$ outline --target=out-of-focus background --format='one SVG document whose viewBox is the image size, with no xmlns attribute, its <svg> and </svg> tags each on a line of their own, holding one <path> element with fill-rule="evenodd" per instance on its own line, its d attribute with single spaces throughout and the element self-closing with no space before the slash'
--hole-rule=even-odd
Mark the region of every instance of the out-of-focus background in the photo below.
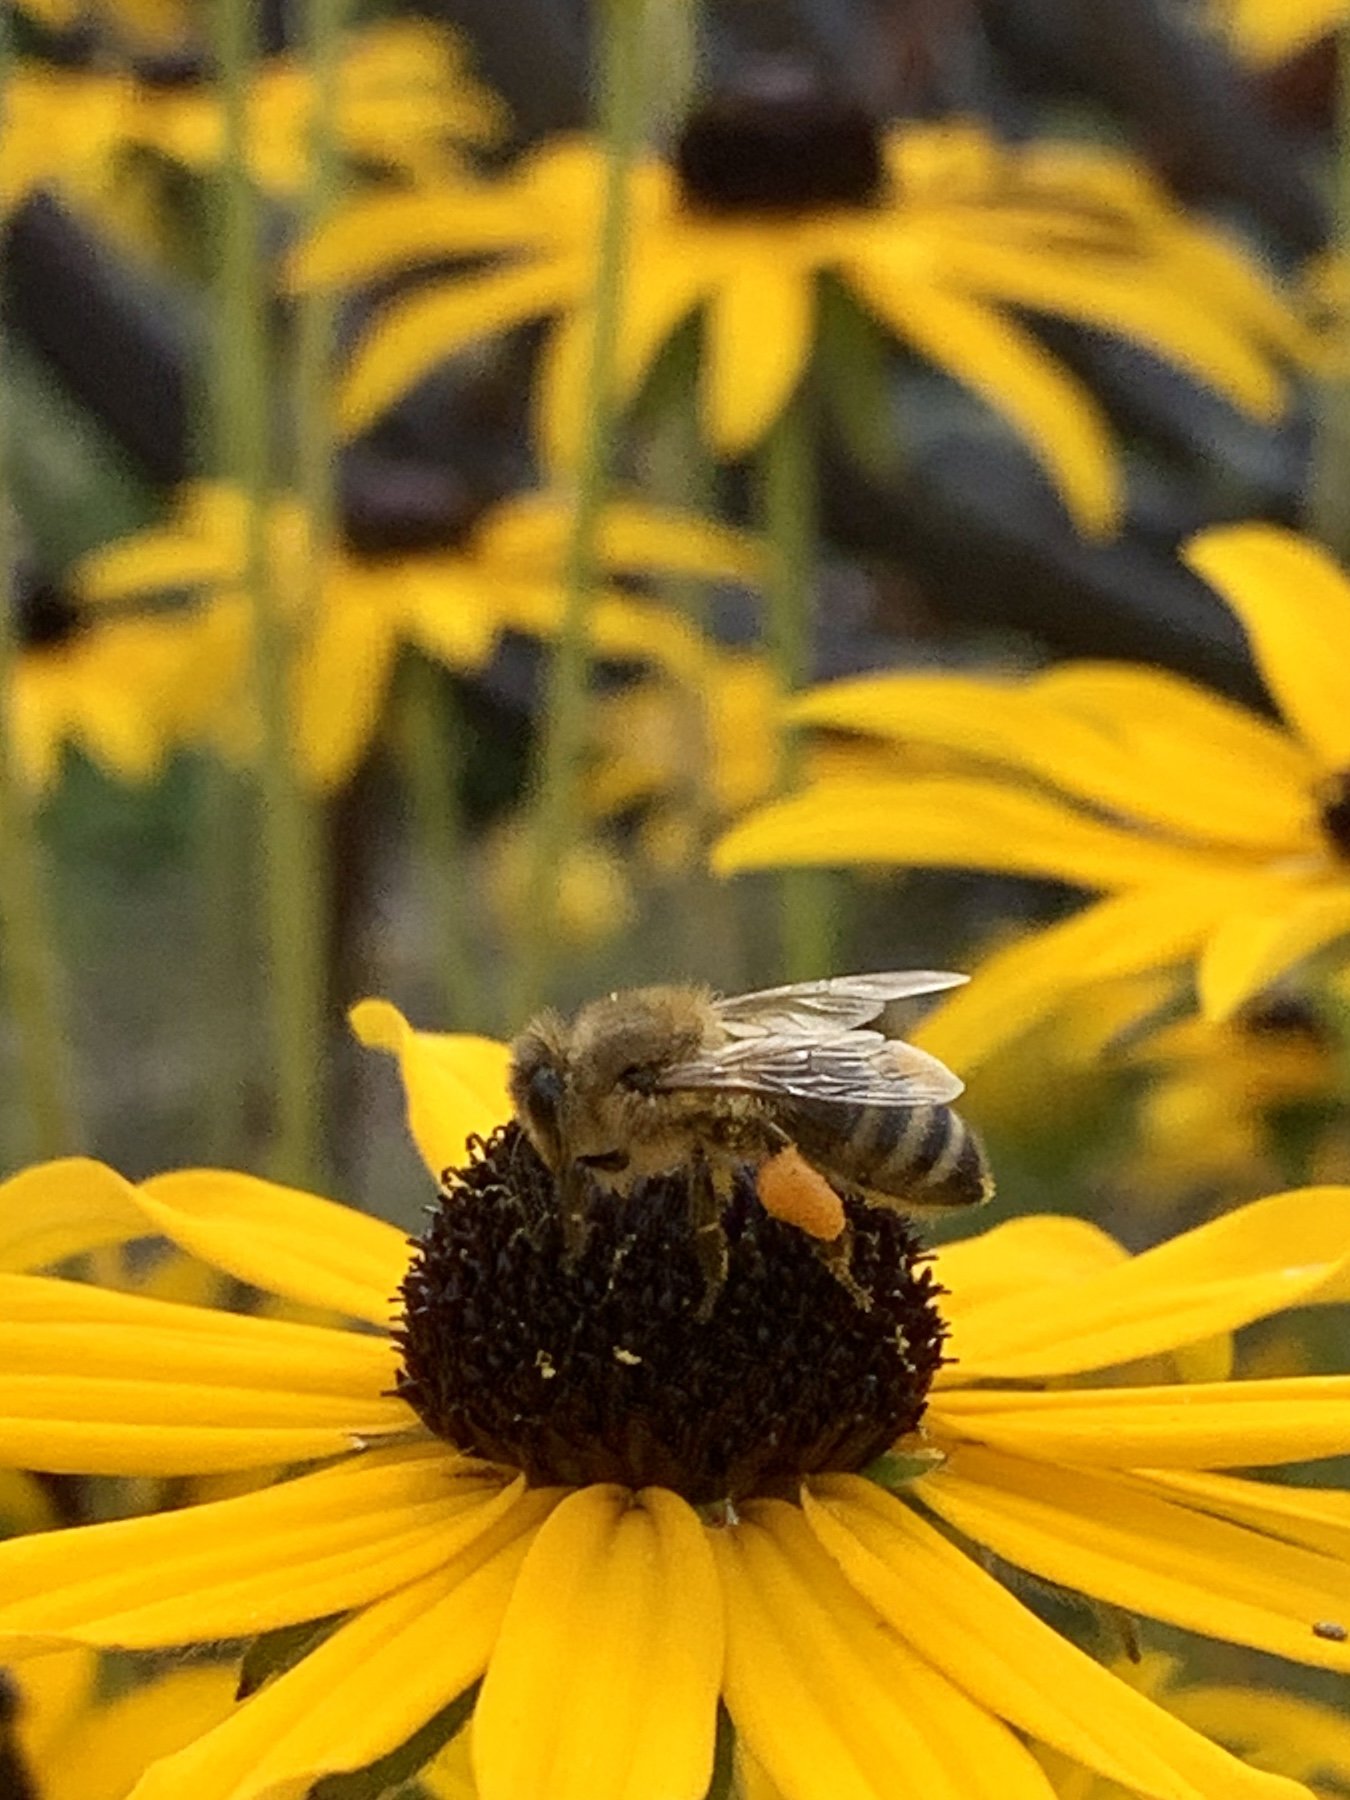
<svg viewBox="0 0 1350 1800">
<path fill-rule="evenodd" d="M 423 1196 L 388 1064 L 353 1045 L 344 1009 L 378 992 L 423 1028 L 509 1035 L 530 1008 L 637 981 L 696 977 L 731 990 L 862 966 L 977 966 L 994 948 L 1080 904 L 1083 890 L 1017 871 L 908 867 L 893 844 L 823 874 L 709 872 L 723 830 L 802 782 L 861 779 L 880 753 L 866 732 L 786 723 L 785 692 L 889 670 L 1022 676 L 1067 659 L 1116 659 L 1176 672 L 1264 714 L 1271 709 L 1234 612 L 1177 554 L 1193 532 L 1236 520 L 1345 528 L 1330 415 L 1344 279 L 1337 257 L 1339 7 L 1185 0 L 879 0 L 372 5 L 33 0 L 7 9 L 0 190 L 5 212 L 1 386 L 11 643 L 9 798 L 39 898 L 27 910 L 49 983 L 22 974 L 5 1026 L 4 1159 L 78 1145 L 134 1173 L 207 1157 L 302 1178 L 411 1223 Z M 1334 1173 L 1336 1043 L 1322 994 L 1285 986 L 1233 1052 L 1190 1032 L 1185 970 L 1147 1005 L 1095 989 L 965 1073 L 1001 1173 L 1001 1210 L 1050 1205 L 1093 1213 L 1137 1241 L 1308 1169 Z M 900 715 L 883 754 L 918 778 L 949 767 L 951 746 L 906 742 Z M 596 309 L 608 309 L 602 369 L 587 364 Z"/>
</svg>

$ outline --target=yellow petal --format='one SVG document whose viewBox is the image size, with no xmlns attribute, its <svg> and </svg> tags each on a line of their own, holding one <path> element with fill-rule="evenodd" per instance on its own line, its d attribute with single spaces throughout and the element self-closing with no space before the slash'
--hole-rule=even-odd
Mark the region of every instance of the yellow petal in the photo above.
<svg viewBox="0 0 1350 1800">
<path fill-rule="evenodd" d="M 285 1673 L 243 1704 L 225 1723 L 177 1755 L 154 1765 L 133 1791 L 132 1800 L 262 1800 L 298 1800 L 322 1774 L 362 1767 L 398 1746 L 478 1677 L 487 1662 L 530 1539 L 556 1500 L 556 1492 L 537 1490 L 519 1495 L 512 1509 L 467 1547 L 455 1550 L 439 1569 L 366 1608 Z"/>
<path fill-rule="evenodd" d="M 796 1509 L 781 1502 L 753 1502 L 739 1525 L 710 1534 L 727 1598 L 726 1697 L 740 1740 L 787 1800 L 1051 1800 L 1045 1777 L 1013 1735 L 904 1643 L 845 1580 Z"/>
<path fill-rule="evenodd" d="M 1227 0 L 1219 13 L 1237 54 L 1260 67 L 1280 64 L 1311 45 L 1319 38 L 1330 35 L 1345 18 L 1340 0 L 1284 0 L 1276 7 L 1267 0 Z"/>
<path fill-rule="evenodd" d="M 766 250 L 740 259 L 708 297 L 701 379 L 701 401 L 707 438 L 718 452 L 729 459 L 741 456 L 757 444 L 782 411 L 809 364 L 814 328 L 814 289 L 812 273 L 789 257 L 777 256 Z"/>
<path fill-rule="evenodd" d="M 1070 1215 L 1033 1215 L 1009 1220 L 979 1235 L 939 1246 L 933 1254 L 934 1272 L 940 1284 L 949 1291 L 943 1301 L 943 1316 L 964 1316 L 1001 1299 L 1061 1283 L 1071 1283 L 1128 1260 L 1128 1253 L 1098 1225 Z"/>
<path fill-rule="evenodd" d="M 437 1181 L 445 1169 L 464 1164 L 469 1137 L 485 1137 L 510 1117 L 513 1111 L 506 1086 L 509 1048 L 493 1040 L 462 1034 L 439 1034 L 415 1030 L 395 1007 L 383 1000 L 369 999 L 356 1003 L 349 1015 L 355 1035 L 367 1047 L 386 1051 L 397 1058 L 408 1109 L 409 1127 L 425 1164 Z"/>
<path fill-rule="evenodd" d="M 389 1395 L 397 1362 L 390 1340 L 183 1305 L 35 1276 L 0 1275 L 0 1354 L 9 1373 L 0 1407 L 0 1458 L 37 1470 L 74 1473 L 198 1473 L 312 1458 L 349 1448 L 354 1434 L 405 1431 L 412 1421 L 407 1407 Z"/>
<path fill-rule="evenodd" d="M 427 191 L 381 192 L 348 200 L 322 229 L 301 246 L 288 263 L 287 280 L 296 289 L 353 284 L 411 265 L 438 261 L 450 254 L 514 249 L 529 241 L 529 223 L 505 186 L 495 191 L 464 184 Z"/>
<path fill-rule="evenodd" d="M 803 1502 L 811 1527 L 850 1581 L 895 1630 L 991 1713 L 1103 1775 L 1155 1800 L 1201 1800 L 1211 1794 L 1270 1797 L 1270 1779 L 1243 1767 L 1060 1636 L 912 1509 L 857 1476 L 834 1476 L 814 1481 Z"/>
<path fill-rule="evenodd" d="M 1266 908 L 1238 913 L 1220 923 L 1201 957 L 1197 980 L 1204 1018 L 1216 1022 L 1225 1020 L 1278 977 L 1350 931 L 1350 884 L 1336 888 L 1290 889 L 1285 898 Z"/>
<path fill-rule="evenodd" d="M 964 1311 L 959 1348 L 961 1379 L 1045 1377 L 1101 1368 L 1170 1350 L 1314 1298 L 1328 1282 L 1344 1274 L 1350 1254 L 1350 1188 L 1301 1189 L 1251 1203 L 1113 1267 L 1083 1277 L 1069 1291 L 1056 1293 L 1053 1307 L 1027 1306 L 1025 1294 L 1013 1292 Z"/>
<path fill-rule="evenodd" d="M 566 1498 L 534 1538 L 508 1609 L 473 1720 L 473 1763 L 481 1800 L 521 1800 L 535 1795 L 567 1800 L 701 1800 L 712 1772 L 717 1697 L 722 1664 L 722 1602 L 704 1528 L 687 1503 L 663 1489 L 647 1489 L 635 1496 L 618 1487 L 591 1486 Z"/>
<path fill-rule="evenodd" d="M 391 605 L 364 603 L 354 595 L 332 596 L 303 638 L 293 663 L 292 729 L 294 736 L 293 754 L 307 779 L 317 787 L 332 789 L 347 781 L 376 734 L 397 647 L 396 616 Z M 392 588 L 399 579 L 393 571 L 386 577 Z"/>
<path fill-rule="evenodd" d="M 982 961 L 969 985 L 944 1001 L 914 1034 L 916 1042 L 953 1068 L 966 1074 L 996 1050 L 1032 1029 L 1087 986 L 1127 976 L 1178 967 L 1191 957 L 1218 919 L 1262 890 L 1258 882 L 1216 878 L 1161 885 L 1111 896 L 1057 924 L 1023 938 Z"/>
<path fill-rule="evenodd" d="M 1177 1470 L 1151 1470 L 1140 1479 L 1169 1497 L 1196 1508 L 1344 1560 L 1350 1560 L 1350 1495 L 1343 1491 L 1261 1482 L 1225 1474 Z"/>
<path fill-rule="evenodd" d="M 597 525 L 597 559 L 609 572 L 623 574 L 657 572 L 755 584 L 764 577 L 763 549 L 753 537 L 693 513 L 620 498 L 608 502 Z M 555 492 L 540 491 L 518 495 L 494 508 L 474 531 L 475 558 L 498 575 L 556 577 L 562 573 L 574 511 L 570 498 Z"/>
<path fill-rule="evenodd" d="M 237 1664 L 214 1663 L 172 1670 L 106 1702 L 89 1708 L 67 1724 L 55 1746 L 35 1766 L 40 1771 L 42 1800 L 123 1800 L 149 1763 L 177 1751 L 221 1722 L 232 1708 L 238 1677 Z M 30 1661 L 24 1668 L 24 1681 L 39 1665 Z"/>
<path fill-rule="evenodd" d="M 1157 1386 L 1033 1393 L 991 1390 L 944 1393 L 930 1408 L 929 1423 L 935 1433 L 982 1442 L 1019 1455 L 1089 1467 L 1206 1469 L 1272 1465 L 1343 1454 L 1350 1450 L 1350 1376 L 1308 1376 L 1282 1379 L 1179 1383 Z"/>
<path fill-rule="evenodd" d="M 407 1238 L 395 1227 L 347 1207 L 247 1175 L 221 1170 L 182 1170 L 151 1178 L 134 1191 L 152 1228 L 217 1267 L 268 1292 L 387 1327 L 396 1311 L 397 1293 L 410 1259 Z"/>
<path fill-rule="evenodd" d="M 880 777 L 824 781 L 757 811 L 723 837 L 714 851 L 714 867 L 721 874 L 759 867 L 881 865 L 991 869 L 1061 880 L 1090 888 L 1113 889 L 1198 875 L 1208 869 L 1231 874 L 1240 864 L 1173 846 L 1090 817 L 1064 802 L 985 779 L 952 776 Z"/>
<path fill-rule="evenodd" d="M 1295 1778 L 1316 1783 L 1330 1777 L 1341 1788 L 1350 1783 L 1350 1721 L 1342 1708 L 1321 1704 L 1299 1696 L 1251 1687 L 1206 1685 L 1178 1688 L 1168 1694 L 1168 1706 L 1183 1720 L 1260 1764 L 1278 1760 Z"/>
<path fill-rule="evenodd" d="M 1088 661 L 1057 664 L 1034 677 L 1030 690 L 1062 711 L 1085 716 L 1105 731 L 1136 764 L 1138 786 L 1150 788 L 1182 771 L 1196 808 L 1195 830 L 1202 831 L 1206 807 L 1212 815 L 1209 830 L 1217 836 L 1240 831 L 1243 841 L 1278 843 L 1293 830 L 1314 829 L 1310 815 L 1304 827 L 1295 822 L 1311 812 L 1310 790 L 1318 765 L 1302 742 L 1280 726 L 1180 676 L 1145 666 Z"/>
<path fill-rule="evenodd" d="M 11 1271 L 40 1268 L 105 1245 L 124 1243 L 157 1232 L 138 1204 L 135 1187 L 107 1166 L 88 1158 L 71 1157 L 29 1167 L 0 1185 L 0 1269 Z"/>
<path fill-rule="evenodd" d="M 1350 1672 L 1350 1647 L 1315 1635 L 1314 1622 L 1344 1616 L 1350 1604 L 1350 1573 L 1344 1563 L 1165 1501 L 1128 1477 L 1037 1464 L 981 1447 L 960 1446 L 938 1471 L 915 1482 L 913 1491 L 926 1507 L 978 1544 L 1035 1575 L 1139 1614 L 1206 1635 L 1318 1666 Z"/>
<path fill-rule="evenodd" d="M 983 302 L 927 282 L 914 282 L 908 269 L 888 269 L 874 260 L 845 267 L 846 281 L 898 336 L 1001 413 L 1037 456 L 1081 530 L 1089 536 L 1105 536 L 1118 526 L 1124 490 L 1106 421 L 1090 391 L 1062 367 L 1026 332 Z"/>
<path fill-rule="evenodd" d="M 420 289 L 386 307 L 356 351 L 339 392 L 338 423 L 345 436 L 360 432 L 421 378 L 470 342 L 546 314 L 584 289 L 587 276 L 583 263 L 572 261 L 546 261 L 438 282 L 430 289 Z"/>
<path fill-rule="evenodd" d="M 447 1446 L 422 1444 L 350 1456 L 332 1467 L 244 1495 L 144 1517 L 33 1535 L 0 1546 L 0 1637 L 11 1650 L 60 1641 L 138 1649 L 239 1637 L 361 1606 L 430 1572 L 496 1527 L 518 1504 L 523 1489 L 457 1457 Z"/>
<path fill-rule="evenodd" d="M 621 408 L 633 402 L 662 347 L 698 300 L 709 273 L 697 255 L 682 257 L 668 252 L 648 260 L 640 276 L 626 288 L 622 315 L 613 346 L 613 400 Z M 590 358 L 594 339 L 594 312 L 589 304 L 581 304 L 560 318 L 550 333 L 540 363 L 535 392 L 536 435 L 546 467 L 555 473 L 572 475 L 583 439 Z"/>
<path fill-rule="evenodd" d="M 1188 541 L 1182 559 L 1217 590 L 1242 621 L 1264 680 L 1286 719 L 1301 734 L 1328 771 L 1350 766 L 1350 590 L 1345 576 L 1328 552 L 1309 540 L 1271 525 L 1247 525 L 1209 529 Z"/>
<path fill-rule="evenodd" d="M 406 1238 L 392 1226 L 315 1196 L 228 1171 L 180 1171 L 135 1186 L 104 1165 L 81 1157 L 34 1166 L 0 1185 L 0 1269 L 32 1267 L 105 1244 L 162 1234 L 211 1264 L 272 1293 L 384 1326 L 389 1324 L 409 1254 Z"/>
<path fill-rule="evenodd" d="M 872 733 L 899 743 L 930 745 L 1014 767 L 1089 803 L 1200 841 L 1273 852 L 1307 850 L 1318 845 L 1307 803 L 1311 770 L 1298 747 L 1267 725 L 1251 720 L 1250 742 L 1240 710 L 1180 680 L 1123 670 L 1117 682 L 1126 688 L 1113 711 L 1104 709 L 1100 665 L 1091 665 L 1077 683 L 1050 677 L 1022 684 L 959 675 L 913 674 L 870 676 L 837 682 L 807 695 L 791 709 L 801 723 Z M 1084 689 L 1096 702 L 1090 711 Z"/>
<path fill-rule="evenodd" d="M 1139 263 L 1123 272 L 1118 257 L 1100 263 L 1083 254 L 1051 258 L 1038 251 L 989 242 L 963 244 L 954 236 L 942 245 L 944 276 L 960 282 L 988 301 L 1007 302 L 1067 318 L 1132 339 L 1183 368 L 1257 418 L 1271 422 L 1285 405 L 1286 389 L 1269 352 L 1242 322 L 1218 308 L 1197 308 L 1175 279 L 1162 279 Z"/>
</svg>

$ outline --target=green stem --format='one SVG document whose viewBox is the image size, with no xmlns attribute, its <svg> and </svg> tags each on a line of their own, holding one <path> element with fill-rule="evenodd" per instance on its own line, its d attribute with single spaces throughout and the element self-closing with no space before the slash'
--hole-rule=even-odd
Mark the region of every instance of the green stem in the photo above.
<svg viewBox="0 0 1350 1800">
<path fill-rule="evenodd" d="M 410 799 L 420 878 L 429 899 L 441 994 L 440 1029 L 469 1030 L 483 1023 L 478 979 L 466 925 L 467 861 L 459 794 L 460 745 L 457 721 L 446 704 L 445 686 L 436 667 L 423 659 L 409 659 L 399 688 L 398 744 Z"/>
<path fill-rule="evenodd" d="M 220 758 L 207 756 L 196 771 L 193 817 L 194 870 L 199 901 L 200 973 L 194 988 L 201 1024 L 200 1062 L 204 1077 L 201 1096 L 201 1151 L 210 1167 L 234 1166 L 245 1142 L 246 1094 L 252 1046 L 244 1043 L 241 1029 L 237 971 L 247 964 L 249 919 L 247 908 L 253 870 L 241 865 L 240 845 L 245 844 L 253 807 L 237 773 Z"/>
<path fill-rule="evenodd" d="M 596 270 L 591 339 L 584 398 L 585 421 L 575 477 L 574 506 L 564 568 L 565 605 L 558 639 L 549 666 L 542 742 L 535 774 L 532 837 L 527 888 L 527 927 L 520 949 L 513 1000 L 518 1017 L 534 1007 L 546 985 L 556 957 L 556 896 L 558 872 L 576 828 L 578 778 L 583 751 L 590 665 L 588 611 L 596 576 L 598 530 L 607 489 L 613 413 L 614 344 L 619 324 L 630 199 L 630 172 L 639 146 L 641 123 L 643 12 L 641 0 L 602 0 L 601 17 L 600 121 L 608 155 Z"/>
<path fill-rule="evenodd" d="M 306 289 L 295 302 L 295 393 L 297 486 L 309 521 L 311 550 L 307 569 L 309 610 L 317 610 L 324 567 L 334 528 L 334 423 L 332 409 L 332 365 L 337 301 L 329 289 Z M 309 139 L 309 177 L 302 202 L 300 224 L 304 236 L 311 236 L 327 222 L 341 190 L 337 118 L 343 30 L 349 0 L 307 0 L 307 68 L 313 96 Z"/>
<path fill-rule="evenodd" d="M 1350 374 L 1342 372 L 1350 359 L 1350 321 L 1340 320 L 1337 329 L 1341 340 L 1335 347 L 1338 372 L 1328 375 L 1321 384 L 1309 486 L 1308 523 L 1314 534 L 1342 559 L 1350 558 Z M 1350 259 L 1350 21 L 1341 27 L 1338 43 L 1336 158 L 1332 194 L 1333 222 L 1329 253 L 1343 263 Z"/>
<path fill-rule="evenodd" d="M 52 919 L 42 854 L 31 805 L 14 752 L 11 711 L 19 646 L 16 635 L 13 578 L 16 556 L 10 497 L 8 425 L 11 409 L 4 403 L 6 347 L 0 336 L 0 846 L 0 954 L 6 998 L 17 1029 L 21 1085 L 33 1153 L 47 1159 L 74 1150 L 79 1137 L 71 1091 L 68 1043 L 63 1029 L 58 956 L 50 932 Z M 4 127 L 3 92 L 9 64 L 8 21 L 0 18 L 0 128 Z"/>
<path fill-rule="evenodd" d="M 770 429 L 761 449 L 758 473 L 760 516 L 769 554 L 767 645 L 783 703 L 810 678 L 813 637 L 813 599 L 818 530 L 814 435 L 808 395 L 799 389 Z M 784 975 L 789 980 L 816 978 L 831 972 L 836 934 L 836 884 L 826 870 L 785 870 L 781 887 L 781 946 Z M 785 723 L 780 730 L 777 786 L 782 793 L 792 789 L 801 774 L 801 739 L 796 729 Z"/>
<path fill-rule="evenodd" d="M 295 770 L 290 711 L 291 632 L 269 567 L 268 518 L 272 478 L 272 415 L 267 315 L 270 298 L 261 252 L 259 206 L 247 165 L 247 100 L 252 70 L 256 10 L 249 0 L 216 0 L 226 131 L 221 257 L 221 319 L 228 355 L 220 398 L 229 466 L 248 502 L 245 584 L 253 605 L 252 686 L 262 730 L 258 772 L 259 828 L 276 1093 L 276 1122 L 270 1169 L 279 1180 L 315 1183 L 321 1174 L 321 1036 L 323 1000 L 323 934 L 318 914 L 323 890 L 318 870 L 316 821 Z"/>
</svg>

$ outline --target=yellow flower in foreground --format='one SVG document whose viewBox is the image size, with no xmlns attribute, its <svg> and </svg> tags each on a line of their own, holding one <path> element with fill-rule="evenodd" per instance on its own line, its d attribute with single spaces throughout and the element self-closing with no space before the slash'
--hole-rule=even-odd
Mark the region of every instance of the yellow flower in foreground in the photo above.
<svg viewBox="0 0 1350 1800">
<path fill-rule="evenodd" d="M 282 495 L 273 503 L 268 520 L 271 577 L 281 602 L 294 608 L 299 639 L 294 670 L 293 704 L 298 754 L 307 777 L 320 786 L 337 785 L 350 774 L 379 724 L 398 651 L 406 644 L 456 670 L 480 670 L 506 630 L 549 638 L 564 615 L 563 571 L 571 510 L 563 497 L 539 493 L 510 499 L 486 513 L 475 507 L 452 511 L 417 543 L 375 542 L 354 526 L 329 552 L 319 573 L 318 603 L 311 618 L 301 612 L 313 580 L 308 519 L 299 501 Z M 215 702 L 212 722 L 227 750 L 247 755 L 254 740 L 247 709 L 251 609 L 241 588 L 247 563 L 247 504 L 237 488 L 201 483 L 184 490 L 171 523 L 101 548 L 76 571 L 77 590 L 92 605 L 122 604 L 184 589 L 204 597 L 217 639 L 217 656 L 204 686 Z M 750 538 L 692 516 L 615 500 L 601 518 L 599 555 L 606 576 L 663 573 L 751 583 L 759 577 L 760 559 Z M 674 610 L 607 586 L 596 595 L 588 616 L 594 653 L 664 666 L 693 681 L 704 666 L 706 650 L 700 635 Z"/>
<path fill-rule="evenodd" d="M 889 773 L 819 783 L 750 817 L 723 840 L 716 860 L 723 871 L 783 864 L 885 864 L 979 868 L 1058 879 L 1108 896 L 1064 923 L 1032 934 L 989 959 L 973 987 L 939 1009 L 920 1035 L 927 1048 L 958 1067 L 969 1067 L 1082 987 L 1151 970 L 1195 968 L 1202 1013 L 1215 1022 L 1226 1018 L 1292 966 L 1350 931 L 1350 585 L 1324 550 L 1284 530 L 1249 524 L 1210 530 L 1189 542 L 1184 558 L 1235 610 L 1284 725 L 1272 723 L 1173 675 L 1143 666 L 1071 663 L 1023 680 L 941 675 L 897 675 L 841 682 L 804 698 L 794 716 L 811 723 L 939 750 L 953 757 L 953 774 L 917 779 Z"/>
<path fill-rule="evenodd" d="M 1109 530 L 1120 512 L 1120 479 L 1108 424 L 1090 392 L 1020 322 L 1023 311 L 1083 323 L 1144 345 L 1264 419 L 1282 406 L 1281 358 L 1303 351 L 1300 327 L 1257 268 L 1213 232 L 1182 215 L 1137 166 L 1109 152 L 1055 143 L 1008 149 L 972 125 L 910 126 L 880 136 L 852 113 L 839 117 L 789 97 L 693 115 L 671 164 L 647 156 L 632 175 L 627 282 L 615 354 L 620 398 L 631 399 L 682 320 L 702 318 L 701 403 L 705 434 L 722 455 L 742 455 L 761 439 L 800 382 L 815 347 L 819 279 L 831 276 L 902 343 L 980 395 L 1029 443 L 1085 531 Z M 494 255 L 488 267 L 439 276 L 387 301 L 353 360 L 341 401 L 345 428 L 358 432 L 438 362 L 474 340 L 534 318 L 554 317 L 540 399 L 542 437 L 552 460 L 567 464 L 578 441 L 606 157 L 599 143 L 578 139 L 549 143 L 502 176 L 421 194 L 357 199 L 300 255 L 296 275 L 303 284 L 351 283 L 451 257 Z"/>
<path fill-rule="evenodd" d="M 719 1694 L 749 1762 L 788 1800 L 1053 1800 L 1025 1737 L 1155 1800 L 1308 1800 L 1305 1788 L 1237 1761 L 1072 1646 L 999 1584 L 963 1543 L 1108 1604 L 1314 1666 L 1350 1672 L 1350 1648 L 1331 1627 L 1350 1614 L 1350 1495 L 1220 1474 L 1350 1450 L 1350 1377 L 1117 1387 L 1106 1372 L 1226 1332 L 1281 1307 L 1342 1298 L 1350 1278 L 1350 1190 L 1279 1194 L 1134 1259 L 1080 1220 L 1025 1219 L 939 1252 L 943 1336 L 933 1280 L 902 1219 L 854 1207 L 848 1257 L 872 1304 L 864 1309 L 802 1234 L 764 1215 L 747 1184 L 729 1203 L 729 1272 L 708 1306 L 682 1177 L 648 1184 L 627 1202 L 591 1196 L 591 1234 L 574 1262 L 562 1253 L 556 1191 L 518 1134 L 507 1130 L 454 1173 L 414 1255 L 396 1229 L 304 1193 L 225 1171 L 183 1171 L 135 1185 L 80 1159 L 30 1169 L 0 1189 L 0 1261 L 24 1263 L 43 1239 L 93 1246 L 157 1232 L 263 1291 L 343 1313 L 352 1332 L 178 1306 L 36 1275 L 3 1276 L 1 1457 L 39 1469 L 190 1475 L 269 1462 L 319 1465 L 259 1492 L 150 1517 L 38 1534 L 0 1546 L 0 1655 L 20 1669 L 61 1644 L 139 1649 L 232 1638 L 338 1614 L 338 1624 L 215 1728 L 144 1774 L 135 1800 L 297 1800 L 318 1776 L 378 1759 L 475 1687 L 470 1750 L 480 1800 L 701 1800 L 710 1779 Z M 368 1001 L 354 1015 L 361 1035 L 400 1056 L 415 1135 L 432 1165 L 464 1161 L 464 1131 L 488 1131 L 504 1114 L 502 1046 L 414 1033 L 390 1006 Z"/>
</svg>

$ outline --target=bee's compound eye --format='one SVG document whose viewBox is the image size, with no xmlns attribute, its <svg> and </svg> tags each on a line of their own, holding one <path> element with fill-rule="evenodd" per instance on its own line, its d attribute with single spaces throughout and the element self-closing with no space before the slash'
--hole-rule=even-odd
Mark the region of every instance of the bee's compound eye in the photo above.
<svg viewBox="0 0 1350 1800">
<path fill-rule="evenodd" d="M 558 1136 L 559 1116 L 564 1094 L 563 1080 L 557 1069 L 550 1063 L 542 1063 L 529 1072 L 525 1085 L 527 1105 L 532 1121 L 538 1130 L 552 1139 Z"/>
<path fill-rule="evenodd" d="M 660 1084 L 661 1070 L 650 1064 L 633 1064 L 624 1069 L 620 1074 L 618 1080 L 620 1086 L 646 1096 L 655 1094 Z"/>
</svg>

